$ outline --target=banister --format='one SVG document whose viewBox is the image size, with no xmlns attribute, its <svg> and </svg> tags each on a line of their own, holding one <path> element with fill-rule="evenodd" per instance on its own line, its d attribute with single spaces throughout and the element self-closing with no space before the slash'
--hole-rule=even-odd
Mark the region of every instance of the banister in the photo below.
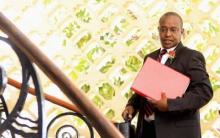
<svg viewBox="0 0 220 138">
<path fill-rule="evenodd" d="M 18 49 L 19 49 L 33 62 L 46 74 L 48 78 L 59 87 L 70 100 L 70 101 L 74 103 L 79 107 L 81 112 L 90 120 L 92 124 L 96 129 L 100 136 L 104 138 L 123 138 L 122 134 L 116 129 L 112 123 L 105 118 L 102 114 L 80 89 L 78 89 L 64 73 L 46 56 L 42 53 L 38 47 L 33 43 L 10 21 L 0 12 L 0 28 L 8 37 L 10 41 L 16 45 Z"/>
<path fill-rule="evenodd" d="M 45 99 L 55 104 L 70 110 L 78 113 L 81 113 L 81 111 L 75 106 L 71 104 L 60 99 L 45 93 L 44 94 Z M 20 89 L 21 87 L 21 83 L 9 77 L 8 78 L 8 82 L 6 82 L 10 85 L 15 87 L 16 88 Z M 35 95 L 35 89 L 30 87 L 28 89 L 28 93 L 31 93 L 29 94 Z"/>
</svg>

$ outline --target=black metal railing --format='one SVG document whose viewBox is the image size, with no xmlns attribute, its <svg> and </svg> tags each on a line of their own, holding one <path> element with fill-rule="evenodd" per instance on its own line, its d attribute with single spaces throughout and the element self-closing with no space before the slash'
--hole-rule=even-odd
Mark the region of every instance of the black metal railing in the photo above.
<svg viewBox="0 0 220 138">
<path fill-rule="evenodd" d="M 93 137 L 93 133 L 92 126 L 96 128 L 101 137 L 110 138 L 123 138 L 122 134 L 115 128 L 113 124 L 106 119 L 98 110 L 91 101 L 87 99 L 85 95 L 66 77 L 62 71 L 53 64 L 33 43 L 20 31 L 0 12 L 0 29 L 9 37 L 0 37 L 0 41 L 1 40 L 9 44 L 16 54 L 20 62 L 22 69 L 22 81 L 18 99 L 14 107 L 10 113 L 7 112 L 7 107 L 4 101 L 4 96 L 1 105 L 5 106 L 1 109 L 1 113 L 5 114 L 5 118 L 2 118 L 0 126 L 0 134 L 4 137 L 4 133 L 10 133 L 11 137 L 18 135 L 29 138 L 45 138 L 47 134 L 46 130 L 49 130 L 51 124 L 56 120 L 61 117 L 67 116 L 69 115 L 76 116 L 83 120 L 87 125 L 90 132 L 90 136 Z M 80 111 L 83 115 L 76 113 L 63 113 L 55 117 L 46 129 L 45 123 L 45 119 L 43 108 L 44 98 L 36 72 L 32 63 L 35 63 L 48 77 L 54 83 L 55 83 L 70 100 L 79 107 Z M 25 101 L 26 101 L 29 88 L 30 81 L 33 82 L 35 91 L 38 112 L 37 119 L 24 116 L 21 113 L 24 107 Z M 63 136 L 69 136 L 71 137 L 70 133 L 66 132 L 64 128 L 72 128 L 75 132 L 76 128 L 73 126 L 65 125 L 60 127 L 56 133 L 57 137 L 60 133 Z M 4 81 L 2 81 L 2 88 L 4 91 Z M 77 137 L 77 130 L 74 136 Z M 2 80 L 4 80 L 4 76 L 3 76 Z"/>
<path fill-rule="evenodd" d="M 90 134 L 90 138 L 94 138 L 94 132 L 91 124 L 87 118 L 78 112 L 70 112 L 62 113 L 57 115 L 51 120 L 47 126 L 42 126 L 47 123 L 42 121 L 48 120 L 44 117 L 42 107 L 44 106 L 42 101 L 44 100 L 43 93 L 40 88 L 39 81 L 35 70 L 33 66 L 27 58 L 23 55 L 21 51 L 14 46 L 7 38 L 0 36 L 0 40 L 6 43 L 14 50 L 18 57 L 22 67 L 22 82 L 19 86 L 20 91 L 18 100 L 13 110 L 9 114 L 6 102 L 4 99 L 3 94 L 4 90 L 5 90 L 8 78 L 6 72 L 2 66 L 0 68 L 0 88 L 1 92 L 0 99 L 0 121 L 1 119 L 0 129 L 1 137 L 8 137 L 9 134 L 13 138 L 17 135 L 27 138 L 38 138 L 47 137 L 51 127 L 55 122 L 61 118 L 64 118 L 68 116 L 77 117 L 83 121 L 84 121 L 88 128 Z M 25 101 L 30 90 L 29 84 L 28 83 L 31 78 L 34 84 L 34 94 L 37 99 L 36 101 L 38 106 L 37 111 L 38 109 L 38 118 L 34 120 L 29 117 L 26 117 L 20 114 L 24 108 Z M 67 124 L 63 124 L 55 131 L 55 135 L 50 134 L 57 138 L 63 137 L 72 138 L 79 138 L 79 132 L 77 129 L 77 127 L 70 123 Z M 46 134 L 43 129 L 43 128 L 47 128 Z M 11 78 L 9 78 L 9 82 L 13 82 Z M 24 122 L 31 122 L 28 124 Z"/>
<path fill-rule="evenodd" d="M 92 126 L 88 119 L 84 116 L 79 113 L 69 112 L 65 112 L 67 113 L 62 113 L 53 118 L 50 122 L 47 127 L 47 135 L 49 135 L 49 133 L 52 137 L 61 138 L 79 138 L 82 134 L 80 136 L 80 134 L 76 126 L 72 125 L 75 123 L 70 123 L 73 117 L 76 117 L 80 119 L 85 122 L 88 128 L 90 136 L 89 134 L 88 138 L 94 138 L 94 134 Z M 59 128 L 55 132 L 51 130 L 50 129 L 53 124 L 60 124 L 60 126 L 56 126 Z M 58 122 L 66 122 L 61 120 L 64 118 L 66 118 L 69 117 L 70 119 L 68 123 L 61 124 Z M 50 134 L 51 133 L 53 134 Z"/>
<path fill-rule="evenodd" d="M 0 129 L 1 137 L 6 137 L 10 136 L 13 138 L 17 135 L 27 138 L 39 138 L 48 137 L 48 133 L 50 133 L 50 129 L 53 124 L 58 120 L 65 117 L 69 116 L 73 117 L 77 117 L 83 121 L 84 121 L 87 126 L 89 130 L 90 138 L 94 138 L 94 132 L 91 124 L 87 118 L 78 112 L 70 112 L 62 113 L 57 115 L 50 121 L 48 125 L 44 126 L 46 123 L 42 121 L 48 120 L 44 117 L 42 107 L 44 106 L 42 101 L 44 100 L 42 91 L 40 88 L 39 80 L 38 80 L 36 72 L 33 66 L 24 54 L 11 43 L 7 38 L 0 36 L 0 40 L 8 44 L 15 52 L 18 57 L 22 67 L 22 82 L 19 86 L 19 97 L 15 106 L 9 114 L 6 102 L 3 97 L 3 93 L 6 87 L 7 81 L 12 82 L 11 78 L 8 79 L 5 69 L 1 65 L 0 70 L 0 88 L 1 92 L 0 99 L 0 121 L 1 119 Z M 30 117 L 26 117 L 20 114 L 24 110 L 24 106 L 28 94 L 30 90 L 29 84 L 28 83 L 31 78 L 33 82 L 35 87 L 31 90 L 35 92 L 33 93 L 37 99 L 36 101 L 38 106 L 37 111 L 38 109 L 38 118 L 34 120 Z M 64 124 L 58 127 L 57 131 L 51 131 L 56 134 L 49 134 L 53 137 L 60 138 L 79 138 L 80 134 L 76 126 L 70 123 Z M 45 133 L 43 128 L 47 128 Z M 28 124 L 24 122 L 31 122 Z M 68 121 L 71 122 L 72 119 Z"/>
<path fill-rule="evenodd" d="M 58 138 L 61 137 L 65 137 L 70 138 L 68 137 L 76 138 L 80 136 L 85 136 L 85 129 L 81 134 L 79 130 L 78 132 L 77 126 L 74 125 L 74 118 L 76 118 L 76 117 L 82 121 L 86 124 L 88 129 L 87 133 L 87 137 L 93 138 L 94 137 L 94 133 L 93 128 L 91 124 L 87 118 L 81 114 L 79 109 L 73 105 L 60 99 L 50 95 L 44 93 L 45 100 L 46 100 L 57 105 L 66 108 L 64 109 L 68 109 L 73 112 L 66 112 L 59 114 L 52 118 L 52 120 L 46 125 L 47 127 L 47 137 L 54 137 Z M 8 82 L 7 83 L 12 86 L 19 89 L 21 88 L 22 84 L 15 80 L 11 78 L 7 78 L 8 80 Z M 29 87 L 27 91 L 29 94 L 34 95 L 36 94 L 35 89 L 31 87 Z M 56 130 L 54 131 L 55 130 L 51 127 L 55 124 Z M 2 107 L 5 107 L 7 109 L 6 103 L 5 106 Z M 5 110 L 1 110 L 0 112 L 2 112 Z M 64 121 L 67 120 L 68 120 L 68 122 Z M 0 88 L 2 86 L 1 84 Z M 6 118 L 5 115 L 4 118 Z M 60 120 L 62 121 L 57 121 Z M 63 122 L 62 120 L 63 118 Z"/>
<path fill-rule="evenodd" d="M 44 106 L 42 101 L 44 100 L 42 93 L 42 92 L 36 72 L 32 64 L 28 58 L 8 39 L 4 37 L 0 36 L 0 40 L 3 41 L 9 45 L 14 51 L 18 57 L 19 60 L 22 68 L 22 83 L 19 95 L 19 97 L 14 107 L 10 113 L 8 113 L 6 104 L 5 104 L 3 96 L 2 99 L 2 104 L 4 108 L 3 113 L 7 113 L 7 118 L 1 123 L 0 128 L 0 133 L 4 133 L 4 132 L 9 130 L 13 134 L 18 134 L 24 137 L 45 137 L 45 131 L 43 127 L 44 121 L 45 121 L 43 113 L 43 109 L 42 107 Z M 38 114 L 36 119 L 29 118 L 21 114 L 22 111 L 27 97 L 28 92 L 27 91 L 29 86 L 29 82 L 32 80 L 33 83 L 36 91 L 36 95 L 37 107 Z M 5 84 L 4 80 L 6 80 L 7 76 L 8 75 L 1 75 L 1 82 L 2 90 L 1 95 L 2 95 L 5 88 Z M 3 67 L 1 67 L 1 74 L 6 74 L 3 72 L 5 72 Z M 28 125 L 24 122 L 30 122 L 31 125 Z"/>
</svg>

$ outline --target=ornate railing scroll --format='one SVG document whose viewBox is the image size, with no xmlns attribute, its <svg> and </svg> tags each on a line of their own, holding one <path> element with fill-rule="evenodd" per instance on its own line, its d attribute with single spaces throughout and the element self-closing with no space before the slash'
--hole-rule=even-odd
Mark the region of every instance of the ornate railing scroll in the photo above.
<svg viewBox="0 0 220 138">
<path fill-rule="evenodd" d="M 3 93 L 6 87 L 7 83 L 7 77 L 6 72 L 2 66 L 0 66 L 0 125 L 2 125 L 8 117 L 9 114 L 8 111 L 7 105 L 3 96 Z M 13 138 L 15 137 L 14 133 L 10 131 L 7 131 L 8 135 Z M 4 137 L 3 134 L 0 134 L 0 137 Z"/>
<path fill-rule="evenodd" d="M 9 113 L 8 114 L 8 109 L 4 98 L 1 92 L 0 99 L 0 125 L 5 122 L 5 121 L 8 117 Z M 8 133 L 8 135 L 12 138 L 16 137 L 14 136 L 16 135 L 12 132 L 8 130 L 6 133 Z M 4 134 L 0 134 L 0 137 L 2 138 L 6 137 L 2 135 Z M 2 88 L 1 86 L 3 85 L 0 86 Z"/>
<path fill-rule="evenodd" d="M 11 22 L 0 12 L 0 29 L 8 36 L 10 41 L 14 43 L 18 49 L 19 49 L 33 62 L 50 78 L 52 82 L 56 84 L 72 102 L 76 104 L 82 112 L 90 121 L 100 135 L 101 137 L 110 138 L 123 138 L 122 134 L 115 128 L 113 124 L 106 119 L 99 111 L 90 100 L 88 100 L 84 93 L 74 85 L 64 73 L 46 56 L 39 50 L 37 46 L 36 46 Z"/>
<path fill-rule="evenodd" d="M 94 137 L 94 132 L 92 128 L 92 126 L 88 119 L 80 113 L 79 109 L 73 105 L 66 102 L 56 97 L 44 93 L 45 100 L 46 100 L 64 108 L 68 109 L 73 112 L 67 112 L 56 115 L 49 123 L 47 126 L 47 137 L 54 137 L 59 138 L 63 136 L 64 137 L 73 137 L 73 138 L 77 137 L 84 136 L 92 138 Z M 75 122 L 74 122 L 76 117 L 78 118 L 76 119 L 83 121 L 83 124 L 87 125 L 88 130 L 86 134 L 84 129 L 80 131 L 79 126 L 76 127 Z M 16 88 L 20 89 L 22 85 L 22 84 L 15 80 L 11 78 L 8 78 L 8 84 Z M 28 93 L 34 95 L 36 93 L 34 88 L 30 87 L 28 89 Z M 62 120 L 60 119 L 65 120 L 58 123 L 56 122 L 60 120 Z M 53 128 L 54 124 L 55 124 L 55 128 L 57 128 L 55 131 Z M 82 122 L 81 125 L 82 127 Z"/>
<path fill-rule="evenodd" d="M 78 113 L 71 112 L 67 112 L 58 115 L 51 120 L 47 127 L 47 134 L 52 133 L 51 135 L 54 137 L 59 138 L 65 138 L 63 137 L 70 138 L 79 138 L 79 136 L 81 136 L 77 128 L 73 125 L 75 123 L 71 123 L 73 119 L 71 118 L 76 117 L 82 120 L 86 123 L 87 127 L 88 127 L 90 136 L 86 136 L 89 138 L 94 138 L 94 134 L 93 129 L 88 119 L 86 118 L 82 115 Z M 59 125 L 61 126 L 55 126 L 57 127 L 56 131 L 54 131 L 50 130 L 50 129 L 53 124 Z M 65 121 L 67 117 L 69 117 L 68 121 L 69 122 Z M 65 124 L 62 124 L 62 122 L 65 122 Z"/>
<path fill-rule="evenodd" d="M 22 70 L 22 83 L 19 95 L 19 97 L 14 107 L 10 113 L 9 112 L 6 119 L 1 123 L 0 128 L 0 133 L 3 134 L 4 132 L 9 130 L 12 134 L 21 135 L 19 136 L 26 137 L 34 137 L 38 138 L 45 137 L 45 130 L 43 125 L 45 120 L 44 118 L 43 111 L 43 102 L 42 102 L 44 99 L 42 93 L 37 75 L 33 66 L 29 59 L 16 47 L 14 43 L 13 43 L 7 38 L 0 36 L 0 40 L 3 41 L 9 45 L 14 51 L 18 57 L 19 60 L 21 64 Z M 36 95 L 37 107 L 38 114 L 36 119 L 29 118 L 24 115 L 21 114 L 22 111 L 27 97 L 27 91 L 29 86 L 29 82 L 32 80 L 34 86 L 36 91 Z M 5 76 L 6 77 L 8 76 L 4 75 L 6 76 L 1 75 L 3 81 Z M 7 109 L 5 104 L 3 104 L 5 109 Z M 2 67 L 1 69 L 3 73 L 4 72 Z M 4 101 L 4 99 L 2 96 L 2 101 Z M 3 88 L 4 90 L 4 85 Z"/>
</svg>

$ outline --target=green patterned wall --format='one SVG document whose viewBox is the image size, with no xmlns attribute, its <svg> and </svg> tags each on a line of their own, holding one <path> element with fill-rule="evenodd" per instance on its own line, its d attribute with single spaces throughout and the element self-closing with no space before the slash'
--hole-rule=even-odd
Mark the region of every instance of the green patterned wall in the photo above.
<svg viewBox="0 0 220 138">
<path fill-rule="evenodd" d="M 220 0 L 121 0 L 61 0 L 0 0 L 0 10 L 9 18 L 57 65 L 76 85 L 84 91 L 106 117 L 113 121 L 122 121 L 121 113 L 128 99 L 132 93 L 129 89 L 132 82 L 141 67 L 144 55 L 160 47 L 158 37 L 157 26 L 159 17 L 166 11 L 177 11 L 183 18 L 184 22 L 185 34 L 183 40 L 184 44 L 192 49 L 196 49 L 202 52 L 206 58 L 208 71 L 210 76 L 214 91 L 214 97 L 212 101 L 201 110 L 201 118 L 203 138 L 214 138 L 220 137 L 220 117 L 217 111 L 220 107 L 220 57 L 219 59 L 220 51 L 219 47 L 220 41 Z M 8 75 L 13 78 L 19 80 L 19 69 L 18 63 L 11 52 L 1 50 L 0 62 L 6 67 Z M 50 80 L 39 70 L 40 76 L 44 91 L 52 95 L 59 95 L 59 98 L 68 100 Z M 47 105 L 46 109 L 48 117 L 61 112 L 66 109 L 59 108 L 50 103 L 46 102 Z M 27 113 L 34 116 L 34 104 L 30 99 L 26 108 Z M 10 98 L 12 95 L 9 91 L 5 96 L 8 101 L 10 101 L 9 107 L 13 108 L 14 101 Z"/>
</svg>

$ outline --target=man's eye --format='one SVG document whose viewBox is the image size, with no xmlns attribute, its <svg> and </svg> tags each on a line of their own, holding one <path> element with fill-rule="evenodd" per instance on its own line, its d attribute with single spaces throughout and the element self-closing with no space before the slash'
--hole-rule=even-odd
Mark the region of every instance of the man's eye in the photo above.
<svg viewBox="0 0 220 138">
<path fill-rule="evenodd" d="M 162 32 L 168 32 L 166 31 L 174 32 L 174 33 L 178 31 L 178 28 L 160 28 L 159 31 Z"/>
<path fill-rule="evenodd" d="M 161 28 L 160 31 L 163 32 L 167 31 L 169 29 L 165 28 Z"/>
<path fill-rule="evenodd" d="M 172 33 L 173 32 L 177 32 L 179 30 L 176 28 L 171 28 Z"/>
</svg>

